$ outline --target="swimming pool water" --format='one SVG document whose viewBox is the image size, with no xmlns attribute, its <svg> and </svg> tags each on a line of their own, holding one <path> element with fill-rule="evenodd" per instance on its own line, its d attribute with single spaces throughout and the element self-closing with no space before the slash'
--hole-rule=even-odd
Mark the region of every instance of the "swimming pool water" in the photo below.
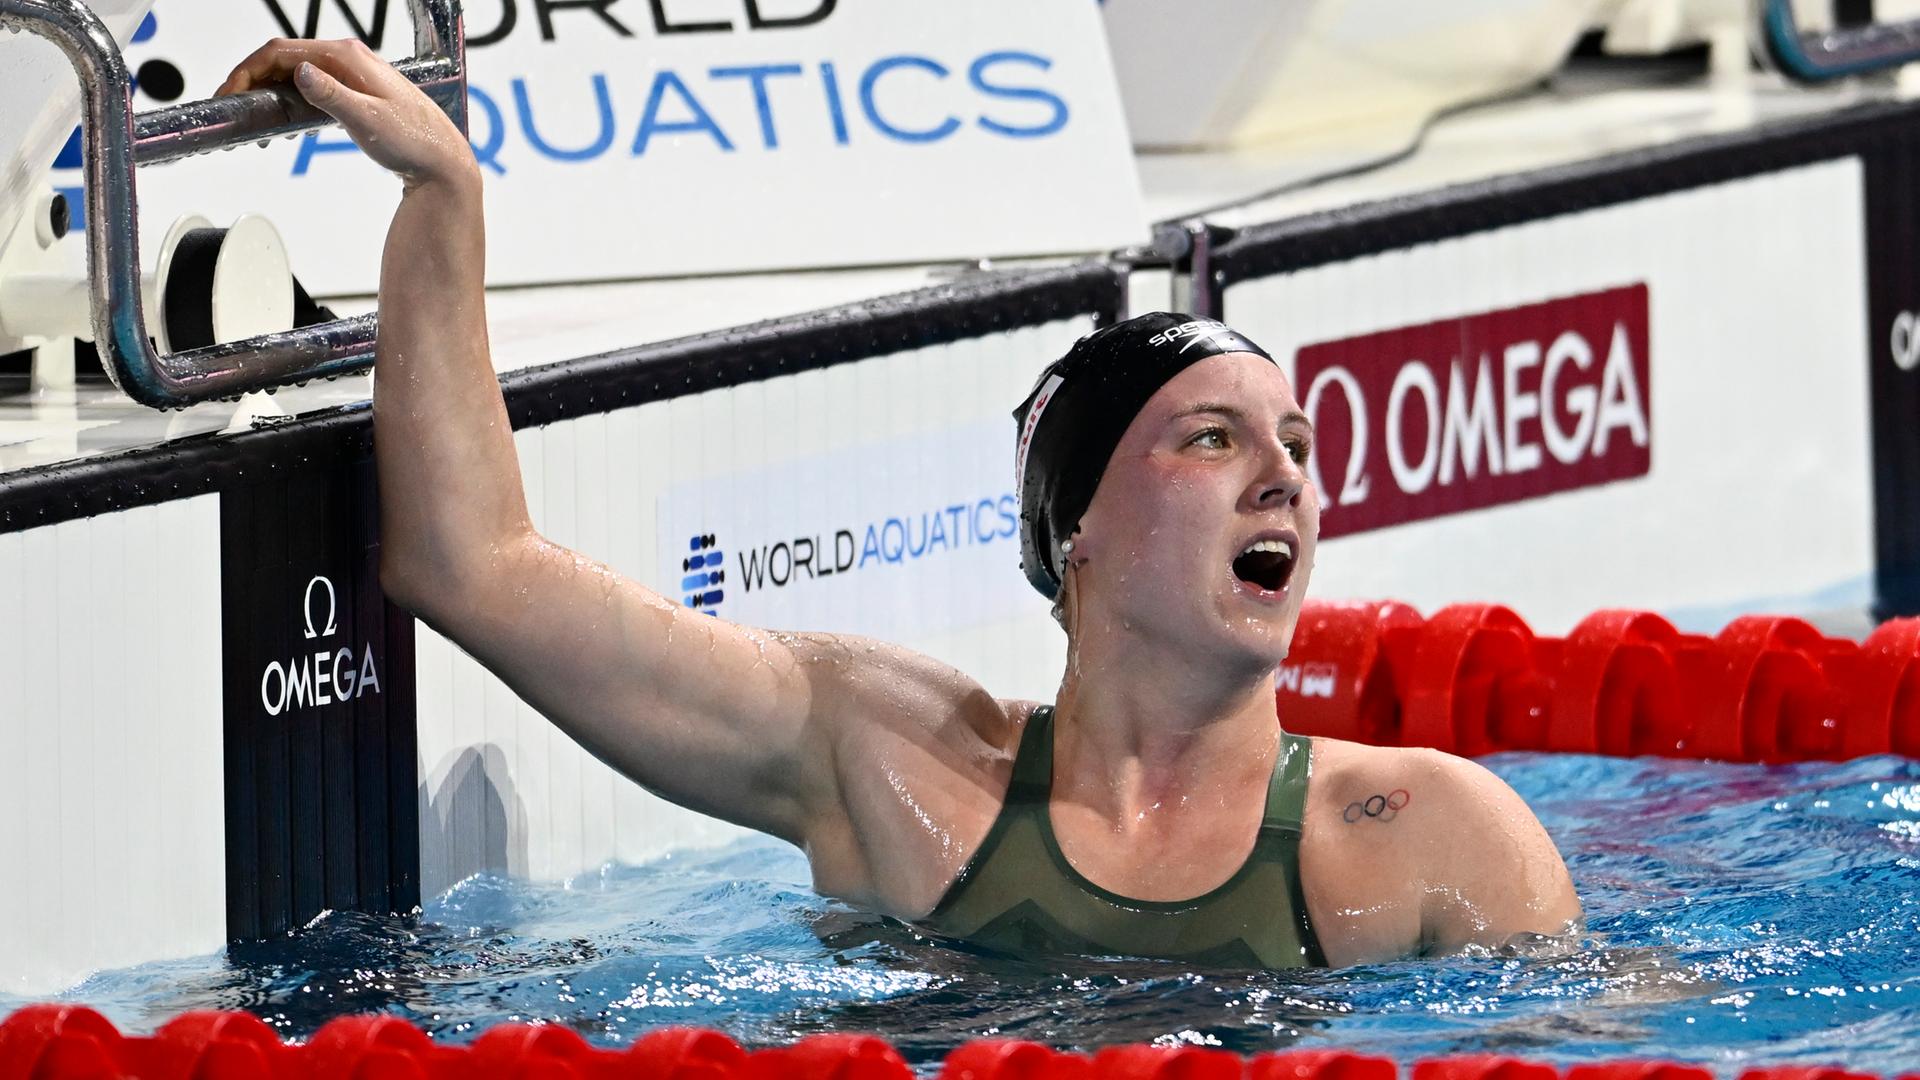
<svg viewBox="0 0 1920 1080">
<path fill-rule="evenodd" d="M 463 1040 L 506 1019 L 557 1021 L 606 1046 L 662 1024 L 715 1026 L 752 1045 L 830 1030 L 876 1031 L 925 1067 L 968 1038 L 994 1034 L 1083 1048 L 1124 1041 L 1185 1040 L 1246 1052 L 1332 1044 L 1404 1059 L 1457 1052 L 1496 1052 L 1558 1062 L 1653 1056 L 1708 1064 L 1729 1075 L 1750 1064 L 1835 1064 L 1890 1075 L 1920 1066 L 1920 763 L 1894 759 L 1771 767 L 1515 754 L 1487 760 L 1534 805 L 1566 856 L 1590 918 L 1581 947 L 1551 955 L 1457 957 L 1308 973 L 1195 972 L 1144 961 L 1012 959 L 956 949 L 813 896 L 800 854 L 768 839 L 586 876 L 566 886 L 537 886 L 484 876 L 467 881 L 408 920 L 332 914 L 280 940 L 235 946 L 223 955 L 100 973 L 62 997 L 98 1007 L 127 1032 L 150 1030 L 186 1008 L 249 1009 L 293 1039 L 344 1012 L 393 1011 L 444 1039 Z M 0 1015 L 26 1002 L 0 998 Z"/>
</svg>

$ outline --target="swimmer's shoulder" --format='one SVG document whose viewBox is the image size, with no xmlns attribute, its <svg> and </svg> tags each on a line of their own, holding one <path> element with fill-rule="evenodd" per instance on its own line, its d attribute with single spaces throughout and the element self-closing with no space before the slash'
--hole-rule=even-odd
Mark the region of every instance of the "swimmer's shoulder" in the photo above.
<svg viewBox="0 0 1920 1080">
<path fill-rule="evenodd" d="M 1425 748 L 1379 747 L 1338 739 L 1314 738 L 1312 784 L 1309 791 L 1308 815 L 1344 826 L 1375 824 L 1386 828 L 1344 833 L 1350 838 L 1395 841 L 1523 820 L 1538 827 L 1532 811 L 1507 783 L 1479 763 L 1447 752 Z"/>
<path fill-rule="evenodd" d="M 832 679 L 810 679 L 810 693 L 827 698 L 816 711 L 833 719 L 854 723 L 856 730 L 846 732 L 857 740 L 869 736 L 873 727 L 935 733 L 941 742 L 971 752 L 983 747 L 1017 746 L 1024 722 L 1037 703 L 994 698 L 975 678 L 945 662 L 900 645 L 854 635 L 805 633 L 780 635 L 801 667 L 832 673 Z"/>
<path fill-rule="evenodd" d="M 913 792 L 912 804 L 964 833 L 998 812 L 1023 735 L 1039 703 L 994 697 L 978 681 L 946 663 L 903 647 L 854 636 L 802 635 L 826 657 L 848 660 L 844 667 L 830 666 L 836 677 L 815 683 L 814 692 L 840 698 L 815 705 L 830 727 L 842 804 L 853 813 L 848 823 L 870 839 L 893 835 L 887 816 L 897 809 L 890 798 L 874 799 L 870 793 L 900 788 Z M 941 843 L 942 854 L 952 845 Z"/>
<path fill-rule="evenodd" d="M 1001 811 L 1021 737 L 1037 703 L 993 697 L 973 678 L 942 662 L 897 645 L 851 636 L 802 634 L 788 640 L 799 663 L 828 673 L 808 682 L 829 752 L 835 797 L 809 830 L 806 844 L 817 890 L 902 919 L 920 917 L 930 910 Z"/>
<path fill-rule="evenodd" d="M 1317 736 L 1312 739 L 1313 765 L 1307 812 L 1309 819 L 1327 815 L 1341 825 L 1358 823 L 1347 819 L 1354 816 L 1382 825 L 1412 826 L 1431 815 L 1413 811 L 1416 804 L 1438 808 L 1449 805 L 1484 778 L 1499 781 L 1474 763 L 1442 751 L 1420 748 L 1381 747 Z M 1389 839 L 1397 833 L 1377 830 L 1362 835 Z"/>
<path fill-rule="evenodd" d="M 1525 924 L 1522 929 L 1552 932 L 1577 910 L 1561 858 L 1530 808 L 1505 782 L 1476 762 L 1434 749 L 1375 747 L 1336 739 L 1315 738 L 1313 776 L 1303 832 L 1301 863 L 1309 904 L 1331 962 L 1338 964 L 1390 958 L 1428 949 L 1452 949 L 1464 943 L 1462 927 Z"/>
<path fill-rule="evenodd" d="M 1316 934 L 1330 964 L 1336 967 L 1398 958 L 1418 950 L 1422 938 L 1423 854 L 1429 840 L 1422 825 L 1444 812 L 1440 787 L 1451 788 L 1456 758 L 1433 751 L 1378 747 L 1318 736 L 1312 740 L 1313 766 L 1304 816 L 1300 855 L 1301 881 Z"/>
</svg>

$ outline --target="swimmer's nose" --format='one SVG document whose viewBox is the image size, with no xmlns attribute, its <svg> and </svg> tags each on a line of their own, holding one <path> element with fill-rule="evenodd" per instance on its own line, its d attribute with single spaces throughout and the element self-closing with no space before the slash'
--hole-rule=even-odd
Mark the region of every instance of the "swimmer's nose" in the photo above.
<svg viewBox="0 0 1920 1080">
<path fill-rule="evenodd" d="M 1254 487 L 1254 504 L 1256 508 L 1273 508 L 1281 505 L 1298 506 L 1307 481 L 1303 467 L 1295 461 L 1290 448 L 1276 441 L 1263 450 L 1263 467 Z"/>
</svg>

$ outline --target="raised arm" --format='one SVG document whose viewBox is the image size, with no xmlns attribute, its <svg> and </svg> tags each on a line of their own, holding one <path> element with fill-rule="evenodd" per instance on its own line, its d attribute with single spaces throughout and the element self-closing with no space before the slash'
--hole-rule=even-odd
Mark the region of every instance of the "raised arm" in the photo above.
<svg viewBox="0 0 1920 1080">
<path fill-rule="evenodd" d="M 674 802 L 805 845 L 824 886 L 844 894 L 874 894 L 872 858 L 851 837 L 850 814 L 888 815 L 886 807 L 848 809 L 846 775 L 890 766 L 928 772 L 979 757 L 977 731 L 1001 715 L 981 690 L 952 670 L 900 650 L 817 637 L 761 633 L 686 609 L 540 536 L 531 525 L 506 409 L 490 361 L 484 310 L 484 239 L 480 174 L 462 134 L 426 97 L 360 43 L 277 40 L 245 60 L 222 88 L 231 92 L 290 78 L 310 101 L 336 118 L 368 155 L 403 179 L 404 194 L 388 234 L 381 270 L 374 415 L 382 520 L 382 580 L 389 594 L 457 642 L 596 755 Z"/>
</svg>

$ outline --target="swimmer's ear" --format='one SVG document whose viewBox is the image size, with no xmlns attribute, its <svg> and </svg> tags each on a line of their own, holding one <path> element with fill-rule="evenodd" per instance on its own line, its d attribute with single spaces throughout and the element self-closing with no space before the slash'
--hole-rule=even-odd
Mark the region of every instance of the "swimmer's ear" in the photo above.
<svg viewBox="0 0 1920 1080">
<path fill-rule="evenodd" d="M 1085 554 L 1081 554 L 1077 560 L 1074 556 L 1080 547 L 1080 531 L 1077 526 L 1068 537 L 1060 544 L 1064 562 L 1068 567 L 1083 564 L 1086 560 Z"/>
</svg>

